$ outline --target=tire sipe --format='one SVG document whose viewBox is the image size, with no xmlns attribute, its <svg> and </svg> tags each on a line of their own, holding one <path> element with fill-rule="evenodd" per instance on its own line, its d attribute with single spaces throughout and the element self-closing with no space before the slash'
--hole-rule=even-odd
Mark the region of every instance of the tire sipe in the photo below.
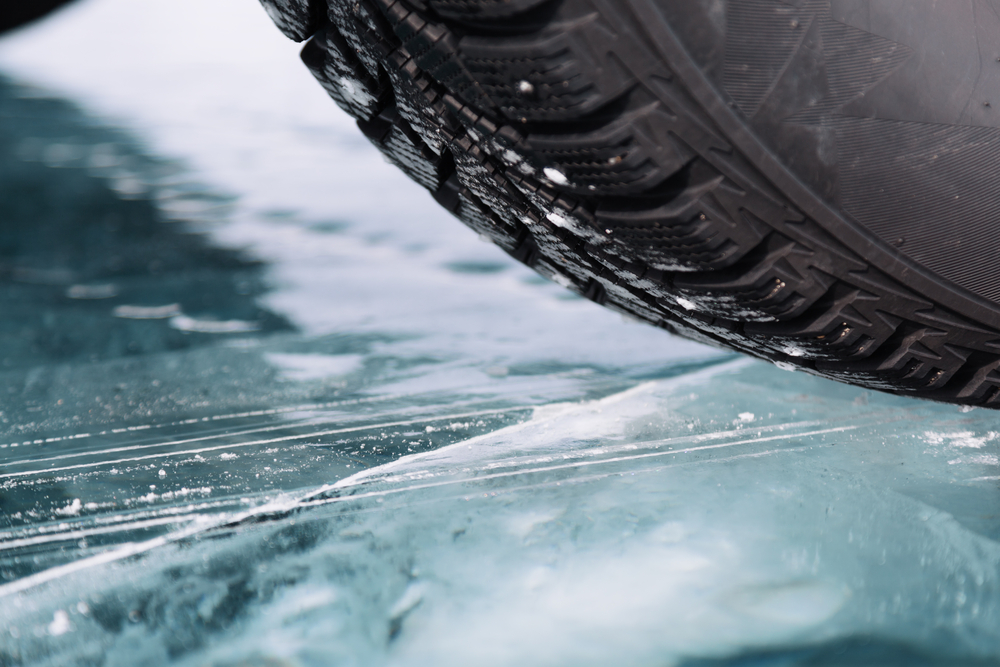
<svg viewBox="0 0 1000 667">
<path fill-rule="evenodd" d="M 777 364 L 873 389 L 968 405 L 1000 408 L 1000 15 L 978 0 L 919 2 L 878 0 L 329 0 L 261 0 L 286 36 L 306 43 L 301 58 L 330 95 L 380 151 L 462 221 L 544 276 L 602 305 L 696 340 L 729 347 Z"/>
</svg>

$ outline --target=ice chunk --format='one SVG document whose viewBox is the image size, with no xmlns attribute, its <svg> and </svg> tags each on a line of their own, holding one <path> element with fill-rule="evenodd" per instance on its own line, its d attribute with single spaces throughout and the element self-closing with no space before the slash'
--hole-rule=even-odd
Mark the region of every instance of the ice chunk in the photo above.
<svg viewBox="0 0 1000 667">
<path fill-rule="evenodd" d="M 64 610 L 60 609 L 54 613 L 52 621 L 47 627 L 48 633 L 53 636 L 59 636 L 65 634 L 70 631 L 72 627 L 68 613 Z"/>
<path fill-rule="evenodd" d="M 154 306 L 122 305 L 114 307 L 112 313 L 115 317 L 127 319 L 166 319 L 174 317 L 180 314 L 180 305 L 176 303 L 166 304 L 168 305 Z"/>
<path fill-rule="evenodd" d="M 177 314 L 170 318 L 170 326 L 176 330 L 198 333 L 218 334 L 241 333 L 246 333 L 259 330 L 259 323 L 240 320 L 228 320 L 198 319 L 179 314 Z"/>
</svg>

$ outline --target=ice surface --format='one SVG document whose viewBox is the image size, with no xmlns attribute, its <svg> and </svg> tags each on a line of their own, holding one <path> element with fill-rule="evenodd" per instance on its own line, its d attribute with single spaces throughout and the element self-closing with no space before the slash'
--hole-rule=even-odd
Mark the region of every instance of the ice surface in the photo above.
<svg viewBox="0 0 1000 667">
<path fill-rule="evenodd" d="M 0 215 L 0 653 L 1 665 L 605 665 L 988 664 L 1000 658 L 1000 425 L 997 415 L 879 395 L 736 357 L 627 322 L 532 274 L 440 211 L 427 195 L 389 167 L 324 95 L 256 2 L 244 0 L 84 0 L 45 22 L 0 40 Z"/>
<path fill-rule="evenodd" d="M 331 484 L 281 493 L 254 507 L 210 512 L 152 540 L 134 540 L 53 573 L 50 568 L 6 585 L 3 624 L 18 636 L 18 650 L 30 655 L 101 657 L 111 664 L 153 664 L 173 657 L 183 664 L 667 664 L 760 651 L 779 651 L 774 664 L 788 664 L 789 654 L 873 651 L 900 663 L 998 654 L 1000 615 L 996 437 L 994 417 L 869 394 L 743 360 L 636 386 L 599 399 L 540 405 L 516 423 L 356 473 Z M 423 433 L 467 429 L 476 415 L 419 422 Z M 44 629 L 61 614 L 72 624 L 62 636 Z M 183 468 L 167 475 L 192 478 Z"/>
</svg>

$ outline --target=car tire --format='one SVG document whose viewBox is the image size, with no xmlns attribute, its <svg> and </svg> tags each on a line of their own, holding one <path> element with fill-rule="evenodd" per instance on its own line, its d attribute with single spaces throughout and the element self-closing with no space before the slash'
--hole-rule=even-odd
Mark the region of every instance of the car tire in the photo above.
<svg viewBox="0 0 1000 667">
<path fill-rule="evenodd" d="M 686 337 L 744 352 L 779 365 L 878 390 L 967 405 L 1000 407 L 1000 234 L 996 234 L 1000 180 L 1000 17 L 976 17 L 977 2 L 913 3 L 878 0 L 261 0 L 286 36 L 306 43 L 301 58 L 330 95 L 380 151 L 458 218 L 521 262 L 590 300 Z"/>
</svg>

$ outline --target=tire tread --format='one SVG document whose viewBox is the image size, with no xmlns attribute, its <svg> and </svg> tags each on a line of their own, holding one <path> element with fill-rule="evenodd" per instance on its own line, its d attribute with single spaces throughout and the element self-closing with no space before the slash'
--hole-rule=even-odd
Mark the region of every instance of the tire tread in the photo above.
<svg viewBox="0 0 1000 667">
<path fill-rule="evenodd" d="M 923 297 L 840 241 L 799 208 L 741 152 L 676 73 L 673 57 L 660 55 L 631 12 L 612 11 L 607 0 L 330 0 L 329 4 L 288 2 L 298 12 L 278 25 L 298 25 L 321 12 L 331 22 L 317 26 L 302 56 L 323 86 L 389 160 L 430 191 L 448 211 L 519 260 L 590 300 L 688 337 L 739 350 L 789 367 L 879 390 L 965 404 L 1000 407 L 1000 331 Z M 364 104 L 344 94 L 343 78 L 364 90 Z M 623 5 L 634 7 L 643 0 L 623 0 Z"/>
</svg>

